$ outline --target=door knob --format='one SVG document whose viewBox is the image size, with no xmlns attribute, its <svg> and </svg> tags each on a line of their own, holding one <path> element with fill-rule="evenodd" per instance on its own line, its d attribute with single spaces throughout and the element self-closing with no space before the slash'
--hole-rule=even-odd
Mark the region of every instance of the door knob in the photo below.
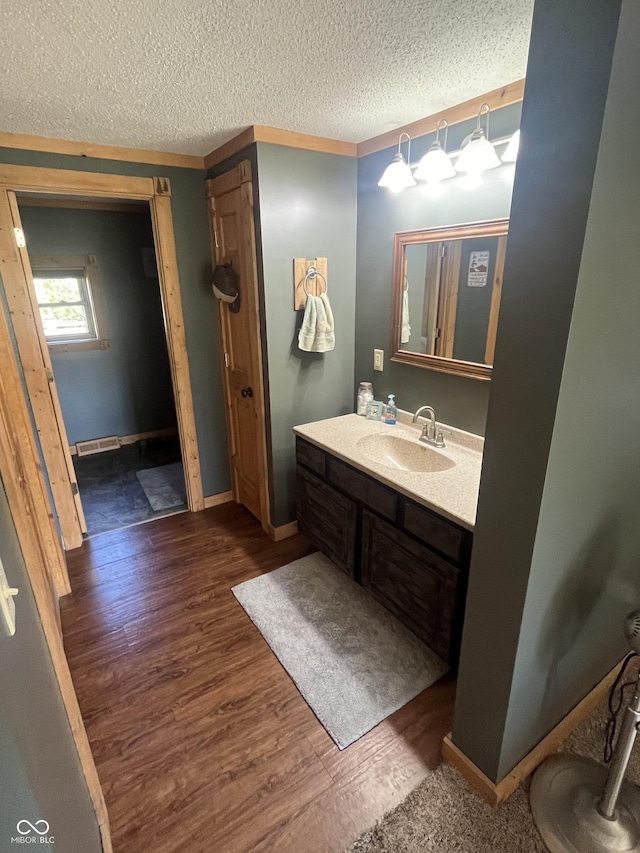
<svg viewBox="0 0 640 853">
<path fill-rule="evenodd" d="M 249 398 L 253 397 L 253 391 L 251 386 L 246 387 L 248 388 L 243 388 L 241 392 L 242 397 L 245 398 L 249 397 Z"/>
</svg>

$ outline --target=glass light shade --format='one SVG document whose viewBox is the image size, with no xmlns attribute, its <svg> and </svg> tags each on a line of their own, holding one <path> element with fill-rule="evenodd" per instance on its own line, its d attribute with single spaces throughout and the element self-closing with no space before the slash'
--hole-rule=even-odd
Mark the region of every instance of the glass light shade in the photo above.
<svg viewBox="0 0 640 853">
<path fill-rule="evenodd" d="M 520 137 L 520 130 L 517 130 L 511 138 L 502 156 L 502 162 L 514 162 L 517 160 Z"/>
<path fill-rule="evenodd" d="M 427 152 L 422 158 L 415 173 L 415 177 L 419 179 L 425 180 L 430 184 L 437 184 L 444 179 L 455 176 L 455 172 L 449 157 L 443 149 L 439 141 L 434 141 Z"/>
<path fill-rule="evenodd" d="M 402 155 L 399 151 L 394 157 L 392 162 L 386 169 L 378 183 L 378 186 L 389 188 L 392 192 L 397 193 L 408 187 L 416 185 L 416 182 L 407 163 Z"/>
<path fill-rule="evenodd" d="M 455 165 L 455 171 L 466 172 L 471 175 L 479 175 L 486 170 L 500 166 L 501 162 L 496 153 L 494 147 L 487 139 L 483 129 L 478 126 L 473 132 L 468 142 L 463 149 Z"/>
</svg>

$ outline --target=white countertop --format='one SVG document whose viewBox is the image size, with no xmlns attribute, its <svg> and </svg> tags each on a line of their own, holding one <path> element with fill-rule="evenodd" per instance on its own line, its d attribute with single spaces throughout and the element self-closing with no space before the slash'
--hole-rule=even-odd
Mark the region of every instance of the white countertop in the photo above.
<svg viewBox="0 0 640 853">
<path fill-rule="evenodd" d="M 358 448 L 359 440 L 370 435 L 396 435 L 418 444 L 423 418 L 415 425 L 410 423 L 411 417 L 409 413 L 398 411 L 398 424 L 389 425 L 353 414 L 328 419 L 294 427 L 296 434 L 441 515 L 470 530 L 474 530 L 482 461 L 483 438 L 437 422 L 439 428 L 443 429 L 446 446 L 441 449 L 429 446 L 432 452 L 445 456 L 455 464 L 446 470 L 427 472 L 406 471 L 375 461 Z"/>
</svg>

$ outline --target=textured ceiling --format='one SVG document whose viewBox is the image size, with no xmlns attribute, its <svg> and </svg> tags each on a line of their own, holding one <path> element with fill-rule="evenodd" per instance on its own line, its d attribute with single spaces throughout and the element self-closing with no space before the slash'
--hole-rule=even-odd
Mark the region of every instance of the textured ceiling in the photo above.
<svg viewBox="0 0 640 853">
<path fill-rule="evenodd" d="M 2 0 L 0 19 L 0 130 L 117 145 L 204 155 L 251 123 L 357 142 L 481 94 L 524 76 L 533 0 L 246 0 Z"/>
</svg>

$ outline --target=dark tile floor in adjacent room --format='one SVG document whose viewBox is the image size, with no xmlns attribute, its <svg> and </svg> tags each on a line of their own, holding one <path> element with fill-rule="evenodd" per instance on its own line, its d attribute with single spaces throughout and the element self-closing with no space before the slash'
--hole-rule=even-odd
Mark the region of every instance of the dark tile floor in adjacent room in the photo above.
<svg viewBox="0 0 640 853">
<path fill-rule="evenodd" d="M 149 439 L 125 446 L 118 449 L 84 457 L 72 457 L 87 525 L 87 535 L 92 536 L 109 531 L 125 528 L 134 524 L 187 510 L 186 503 L 166 509 L 156 511 L 152 507 L 136 475 L 137 471 L 168 465 L 181 461 L 179 442 L 177 437 Z"/>
</svg>

